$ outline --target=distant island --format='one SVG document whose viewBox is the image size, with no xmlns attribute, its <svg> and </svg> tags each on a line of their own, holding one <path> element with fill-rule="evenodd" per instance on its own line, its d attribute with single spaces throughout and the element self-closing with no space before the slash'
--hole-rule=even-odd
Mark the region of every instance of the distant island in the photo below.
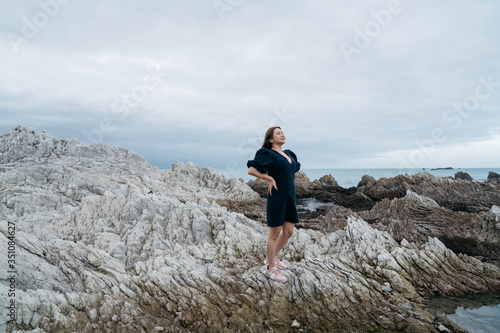
<svg viewBox="0 0 500 333">
<path fill-rule="evenodd" d="M 434 168 L 430 170 L 455 170 L 451 167 L 448 167 L 444 168 Z"/>
</svg>

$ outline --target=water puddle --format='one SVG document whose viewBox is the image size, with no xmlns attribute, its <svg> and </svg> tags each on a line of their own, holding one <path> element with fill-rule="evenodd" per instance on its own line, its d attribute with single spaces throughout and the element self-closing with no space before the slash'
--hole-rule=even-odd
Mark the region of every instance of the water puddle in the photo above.
<svg viewBox="0 0 500 333">
<path fill-rule="evenodd" d="M 427 306 L 428 310 L 434 313 L 439 313 L 444 314 L 451 320 L 466 330 L 471 333 L 485 333 L 500 332 L 500 292 L 495 293 L 479 294 L 460 297 L 437 297 L 432 299 L 427 302 Z"/>
<path fill-rule="evenodd" d="M 297 200 L 297 209 L 301 210 L 310 211 L 314 211 L 321 210 L 325 211 L 333 207 L 335 203 L 327 203 L 319 201 L 314 198 L 303 198 L 305 199 L 301 199 Z"/>
</svg>

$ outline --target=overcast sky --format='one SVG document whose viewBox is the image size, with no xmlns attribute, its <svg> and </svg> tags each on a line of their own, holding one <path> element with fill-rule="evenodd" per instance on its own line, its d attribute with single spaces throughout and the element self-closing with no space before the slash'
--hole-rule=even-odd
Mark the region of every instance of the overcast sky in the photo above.
<svg viewBox="0 0 500 333">
<path fill-rule="evenodd" d="M 500 3 L 496 0 L 389 1 L 271 0 L 102 1 L 52 0 L 29 1 L 5 0 L 0 3 L 0 133 L 13 126 L 26 125 L 49 131 L 59 138 L 75 138 L 87 144 L 97 141 L 128 148 L 142 155 L 153 165 L 167 170 L 175 160 L 221 169 L 243 169 L 261 145 L 265 130 L 272 125 L 282 126 L 287 138 L 285 147 L 296 152 L 304 168 L 437 167 L 500 167 L 500 127 Z"/>
</svg>

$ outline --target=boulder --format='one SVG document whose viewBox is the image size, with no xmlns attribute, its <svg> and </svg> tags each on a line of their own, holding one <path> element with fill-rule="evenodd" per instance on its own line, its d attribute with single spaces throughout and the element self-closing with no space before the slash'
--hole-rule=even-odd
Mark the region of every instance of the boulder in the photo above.
<svg viewBox="0 0 500 333">
<path fill-rule="evenodd" d="M 496 173 L 492 171 L 490 171 L 488 175 L 487 180 L 488 182 L 492 181 L 499 182 L 500 180 L 500 174 Z"/>
<path fill-rule="evenodd" d="M 456 173 L 455 174 L 455 179 L 461 179 L 469 181 L 473 181 L 472 177 L 468 174 L 468 173 L 460 171 Z"/>
<path fill-rule="evenodd" d="M 318 183 L 318 185 L 321 185 L 331 187 L 339 187 L 338 183 L 337 182 L 334 177 L 330 174 L 329 175 L 325 175 L 320 178 L 319 180 L 316 180 L 312 183 L 314 184 Z"/>
<path fill-rule="evenodd" d="M 294 181 L 296 193 L 297 196 L 300 197 L 310 196 L 310 180 L 304 172 L 300 171 L 296 172 L 298 173 L 295 173 Z"/>
</svg>

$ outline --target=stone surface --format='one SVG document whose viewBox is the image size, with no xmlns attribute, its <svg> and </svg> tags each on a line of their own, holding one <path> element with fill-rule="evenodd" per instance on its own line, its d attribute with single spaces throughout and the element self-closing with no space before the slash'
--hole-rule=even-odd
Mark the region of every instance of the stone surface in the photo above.
<svg viewBox="0 0 500 333">
<path fill-rule="evenodd" d="M 496 173 L 492 171 L 490 171 L 487 178 L 487 181 L 493 181 L 497 182 L 500 181 L 500 174 Z"/>
<path fill-rule="evenodd" d="M 285 246 L 282 259 L 291 268 L 284 272 L 290 281 L 283 285 L 269 280 L 262 273 L 268 228 L 217 203 L 232 201 L 246 206 L 259 201 L 259 196 L 244 183 L 191 163 L 175 163 L 170 171 L 163 172 L 151 166 L 140 156 L 126 149 L 98 144 L 84 145 L 73 139 L 63 140 L 33 128 L 18 127 L 6 131 L 0 138 L 0 220 L 0 238 L 2 271 L 6 271 L 7 221 L 16 226 L 17 303 L 18 313 L 15 329 L 20 332 L 144 332 L 159 331 L 178 332 L 289 331 L 296 320 L 304 330 L 338 332 L 352 331 L 375 332 L 439 332 L 442 325 L 452 332 L 464 332 L 447 319 L 428 312 L 424 306 L 424 298 L 430 295 L 458 295 L 500 290 L 500 269 L 463 254 L 456 254 L 435 237 L 416 242 L 397 241 L 387 232 L 374 228 L 356 214 L 347 217 L 344 228 L 329 232 L 300 228 Z M 8 283 L 2 276 L 0 291 L 1 299 L 7 299 Z M 436 202 L 422 198 L 421 205 L 434 208 Z M 498 208 L 490 210 L 498 221 Z"/>
<path fill-rule="evenodd" d="M 431 198 L 425 197 L 408 190 L 407 194 L 404 198 L 390 200 L 384 199 L 369 211 L 358 213 L 362 218 L 375 224 L 378 229 L 387 231 L 398 241 L 405 239 L 411 242 L 422 243 L 426 241 L 428 237 L 437 237 L 449 248 L 458 253 L 484 257 L 494 261 L 500 261 L 500 225 L 496 224 L 498 206 L 493 206 L 490 210 L 477 213 L 459 212 L 444 208 Z"/>
<path fill-rule="evenodd" d="M 429 237 L 437 237 L 448 247 L 458 253 L 462 253 L 477 257 L 500 266 L 500 225 L 497 221 L 500 198 L 500 185 L 493 176 L 487 182 L 478 182 L 457 178 L 442 178 L 423 172 L 412 176 L 402 175 L 391 178 L 382 178 L 377 181 L 369 175 L 364 175 L 356 188 L 346 189 L 336 186 L 333 181 L 313 182 L 306 186 L 312 197 L 325 203 L 335 204 L 334 208 L 327 211 L 299 212 L 301 223 L 298 227 L 307 227 L 326 232 L 332 232 L 346 227 L 348 216 L 358 216 L 369 222 L 372 227 L 389 232 L 398 242 L 404 239 L 421 244 Z M 310 199 L 298 198 L 299 202 Z M 326 175 L 324 179 L 334 179 Z"/>
<path fill-rule="evenodd" d="M 489 209 L 494 205 L 500 206 L 500 187 L 496 184 L 492 182 L 476 182 L 459 179 L 454 179 L 450 177 L 438 177 L 426 172 L 421 172 L 414 175 L 401 175 L 391 178 L 382 178 L 377 181 L 373 179 L 365 182 L 361 181 L 357 187 L 357 191 L 364 194 L 376 202 L 386 199 L 401 198 L 405 196 L 408 190 L 419 194 L 434 200 L 442 207 L 457 211 L 467 211 L 474 207 L 482 207 Z"/>
<path fill-rule="evenodd" d="M 354 216 L 359 217 L 368 222 L 372 228 L 388 232 L 393 238 L 399 242 L 407 241 L 419 244 L 425 243 L 429 237 L 436 237 L 448 247 L 457 253 L 462 253 L 480 258 L 493 264 L 500 265 L 500 218 L 500 208 L 493 206 L 488 210 L 484 210 L 477 212 L 458 212 L 441 207 L 437 202 L 430 198 L 419 195 L 409 190 L 404 198 L 384 199 L 375 205 L 371 210 L 356 212 L 342 206 L 335 206 L 324 214 L 302 222 L 324 232 L 331 232 L 345 228 L 349 217 Z"/>
<path fill-rule="evenodd" d="M 461 179 L 469 181 L 473 181 L 472 177 L 471 177 L 468 173 L 460 171 L 454 174 L 456 179 Z"/>
</svg>

